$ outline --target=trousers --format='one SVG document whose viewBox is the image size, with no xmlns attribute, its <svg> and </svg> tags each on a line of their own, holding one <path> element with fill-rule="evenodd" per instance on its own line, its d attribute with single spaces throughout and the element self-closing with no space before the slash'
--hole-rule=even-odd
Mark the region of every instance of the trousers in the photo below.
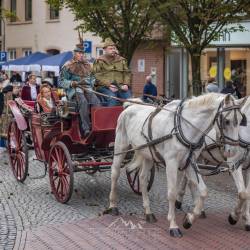
<svg viewBox="0 0 250 250">
<path fill-rule="evenodd" d="M 117 92 L 113 92 L 108 88 L 106 87 L 102 87 L 98 89 L 98 93 L 99 92 L 112 97 L 119 97 L 117 98 L 127 99 L 131 97 L 132 95 L 130 90 L 127 91 L 119 90 Z M 103 106 L 113 106 L 122 105 L 119 101 L 111 98 L 106 97 L 102 97 L 102 98 L 104 101 L 102 103 Z"/>
<path fill-rule="evenodd" d="M 76 92 L 76 96 L 75 97 L 78 105 L 81 122 L 81 126 L 83 131 L 86 131 L 91 129 L 90 126 L 90 118 L 89 114 L 90 110 L 90 106 L 94 107 L 96 106 L 100 106 L 100 101 L 97 96 L 93 93 L 89 92 L 85 92 L 85 95 L 84 93 Z"/>
</svg>

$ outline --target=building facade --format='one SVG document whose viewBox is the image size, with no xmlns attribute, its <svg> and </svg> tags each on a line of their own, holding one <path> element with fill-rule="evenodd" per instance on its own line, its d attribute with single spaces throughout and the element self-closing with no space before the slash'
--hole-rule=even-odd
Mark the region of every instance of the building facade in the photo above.
<svg viewBox="0 0 250 250">
<path fill-rule="evenodd" d="M 75 44 L 79 42 L 78 33 L 75 29 L 77 27 L 78 23 L 74 21 L 74 16 L 68 9 L 64 8 L 59 11 L 52 8 L 47 4 L 45 0 L 1 0 L 2 7 L 16 13 L 17 18 L 13 18 L 9 20 L 5 20 L 2 24 L 1 41 L 1 50 L 7 50 L 10 60 L 38 51 L 54 54 L 74 49 Z M 92 56 L 96 56 L 100 49 L 101 43 L 101 39 L 87 32 L 83 35 L 83 39 L 92 41 L 93 47 L 92 45 L 93 52 Z"/>
</svg>

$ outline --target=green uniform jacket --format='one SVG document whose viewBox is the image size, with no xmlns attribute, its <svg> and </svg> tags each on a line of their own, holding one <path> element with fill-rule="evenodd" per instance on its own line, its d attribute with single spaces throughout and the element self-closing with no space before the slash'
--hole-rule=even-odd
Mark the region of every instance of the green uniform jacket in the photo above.
<svg viewBox="0 0 250 250">
<path fill-rule="evenodd" d="M 108 87 L 111 83 L 116 82 L 116 84 L 121 85 L 125 84 L 129 86 L 130 86 L 131 82 L 131 73 L 129 69 L 128 68 L 126 59 L 117 55 L 111 62 L 110 60 L 107 56 L 103 55 L 104 56 L 101 56 L 97 59 L 96 60 L 93 65 L 93 74 L 95 75 L 97 88 L 101 86 L 106 86 Z"/>
</svg>

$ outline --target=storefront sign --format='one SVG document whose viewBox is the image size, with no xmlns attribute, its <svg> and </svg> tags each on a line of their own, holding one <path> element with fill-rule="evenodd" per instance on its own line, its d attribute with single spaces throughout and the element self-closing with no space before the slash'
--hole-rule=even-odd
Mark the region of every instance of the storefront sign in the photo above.
<svg viewBox="0 0 250 250">
<path fill-rule="evenodd" d="M 242 31 L 231 32 L 233 33 L 226 32 L 222 32 L 220 35 L 219 39 L 215 41 L 213 41 L 209 44 L 212 45 L 223 46 L 223 45 L 227 46 L 238 45 L 245 45 L 250 44 L 250 22 L 244 21 L 246 22 L 241 22 L 240 25 L 244 27 L 245 31 L 241 32 Z M 236 25 L 230 24 L 232 25 L 228 25 L 228 28 L 232 27 L 236 27 L 237 29 L 237 25 Z"/>
<path fill-rule="evenodd" d="M 231 80 L 231 71 L 229 67 L 226 67 L 224 70 L 224 78 L 227 80 Z"/>
<path fill-rule="evenodd" d="M 209 71 L 209 73 L 210 77 L 211 77 L 215 78 L 217 74 L 217 67 L 216 66 L 212 66 Z"/>
<path fill-rule="evenodd" d="M 138 62 L 138 72 L 145 72 L 145 60 L 143 59 L 139 59 Z"/>
</svg>

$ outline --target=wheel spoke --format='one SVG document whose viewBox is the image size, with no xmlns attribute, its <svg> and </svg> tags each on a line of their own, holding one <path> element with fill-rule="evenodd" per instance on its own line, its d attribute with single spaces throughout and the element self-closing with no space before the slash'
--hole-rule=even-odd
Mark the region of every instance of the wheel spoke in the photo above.
<svg viewBox="0 0 250 250">
<path fill-rule="evenodd" d="M 58 182 L 56 189 L 56 192 L 59 193 L 58 191 L 61 184 L 61 179 L 59 177 Z"/>
</svg>

